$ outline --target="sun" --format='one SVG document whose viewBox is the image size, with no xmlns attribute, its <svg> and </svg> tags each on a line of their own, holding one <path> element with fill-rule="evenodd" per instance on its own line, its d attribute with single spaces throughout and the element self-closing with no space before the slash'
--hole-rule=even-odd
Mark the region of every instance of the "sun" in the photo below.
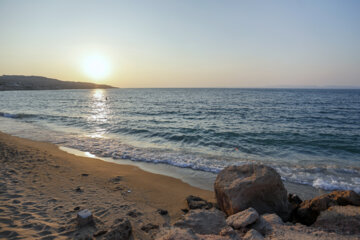
<svg viewBox="0 0 360 240">
<path fill-rule="evenodd" d="M 104 79 L 110 75 L 111 70 L 110 63 L 106 57 L 102 55 L 96 54 L 92 54 L 85 57 L 82 63 L 82 67 L 84 72 L 86 75 L 94 80 L 100 80 Z"/>
</svg>

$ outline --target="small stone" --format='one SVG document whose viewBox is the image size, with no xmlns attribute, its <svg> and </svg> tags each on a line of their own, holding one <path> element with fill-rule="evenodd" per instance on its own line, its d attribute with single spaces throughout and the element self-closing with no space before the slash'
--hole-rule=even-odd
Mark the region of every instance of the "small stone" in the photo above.
<svg viewBox="0 0 360 240">
<path fill-rule="evenodd" d="M 134 210 L 130 211 L 126 214 L 129 216 L 134 218 L 139 216 L 144 215 L 142 213 L 137 211 L 138 210 Z"/>
<path fill-rule="evenodd" d="M 205 200 L 201 198 L 196 196 L 191 195 L 186 198 L 186 199 L 189 209 L 209 209 L 213 207 L 213 205 Z"/>
<path fill-rule="evenodd" d="M 78 206 L 76 207 L 72 210 L 76 211 L 80 210 L 80 207 Z"/>
<path fill-rule="evenodd" d="M 121 219 L 116 219 L 108 232 L 104 237 L 104 239 L 111 240 L 126 240 L 130 238 L 132 232 L 132 228 L 129 220 L 127 219 L 119 218 Z"/>
<path fill-rule="evenodd" d="M 93 217 L 91 211 L 87 209 L 85 209 L 77 213 L 77 217 L 78 225 L 80 226 L 84 226 L 88 224 L 93 222 Z"/>
<path fill-rule="evenodd" d="M 109 181 L 113 183 L 118 183 L 123 180 L 123 177 L 121 176 L 117 176 L 115 177 L 110 179 Z"/>
<path fill-rule="evenodd" d="M 237 229 L 243 228 L 255 222 L 259 217 L 259 215 L 256 210 L 252 208 L 245 209 L 247 210 L 242 211 L 230 216 L 226 219 L 226 223 L 230 226 L 235 227 L 233 228 Z"/>
<path fill-rule="evenodd" d="M 262 240 L 264 239 L 262 235 L 257 231 L 253 229 L 252 229 L 248 231 L 243 238 L 243 240 Z"/>
<path fill-rule="evenodd" d="M 185 208 L 186 209 L 181 209 L 181 212 L 182 210 L 185 214 L 189 212 L 189 210 Z"/>
<path fill-rule="evenodd" d="M 106 231 L 108 230 L 100 230 L 96 232 L 92 235 L 95 237 L 101 236 L 102 235 L 108 232 Z"/>
<path fill-rule="evenodd" d="M 159 229 L 159 226 L 151 223 L 149 223 L 141 227 L 141 230 L 147 232 L 147 233 L 152 230 L 155 229 Z"/>
<path fill-rule="evenodd" d="M 82 173 L 84 174 L 82 174 L 80 175 L 86 177 L 90 175 L 86 173 Z"/>
<path fill-rule="evenodd" d="M 168 211 L 167 210 L 159 209 L 157 211 L 159 214 L 165 216 L 163 215 L 168 215 Z"/>
<path fill-rule="evenodd" d="M 219 235 L 222 236 L 228 236 L 234 238 L 237 234 L 236 232 L 232 227 L 228 226 L 226 227 L 225 227 L 220 231 Z"/>
<path fill-rule="evenodd" d="M 83 192 L 83 189 L 80 187 L 78 187 L 74 190 L 77 192 Z"/>
</svg>

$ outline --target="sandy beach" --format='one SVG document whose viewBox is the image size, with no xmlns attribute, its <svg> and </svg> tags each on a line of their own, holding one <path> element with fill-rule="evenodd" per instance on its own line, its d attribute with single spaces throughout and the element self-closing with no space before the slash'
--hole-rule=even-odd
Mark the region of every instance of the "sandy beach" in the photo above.
<svg viewBox="0 0 360 240">
<path fill-rule="evenodd" d="M 93 158 L 80 157 L 60 150 L 58 146 L 53 144 L 28 140 L 16 137 L 0 132 L 0 160 L 1 164 L 0 201 L 0 239 L 103 239 L 115 223 L 127 219 L 131 227 L 131 238 L 118 238 L 123 239 L 214 239 L 220 240 L 241 239 L 254 239 L 243 236 L 244 232 L 225 229 L 220 235 L 206 235 L 192 232 L 197 231 L 197 225 L 205 227 L 206 231 L 212 232 L 211 225 L 220 219 L 207 217 L 196 220 L 191 220 L 196 226 L 186 228 L 182 230 L 173 227 L 186 223 L 187 219 L 198 214 L 222 214 L 218 209 L 196 211 L 192 210 L 187 214 L 183 211 L 189 207 L 186 198 L 190 195 L 195 195 L 214 203 L 215 199 L 214 192 L 200 189 L 183 182 L 178 179 L 144 171 L 135 166 L 112 163 Z M 266 234 L 266 239 L 359 239 L 356 220 L 359 216 L 359 206 L 337 207 L 333 212 L 326 213 L 328 217 L 310 227 L 297 223 L 283 222 L 269 220 L 271 232 Z M 78 213 L 85 209 L 90 210 L 94 218 L 92 223 L 80 226 L 76 218 Z M 346 220 L 336 220 L 340 216 Z M 119 239 L 111 237 L 106 239 Z"/>
<path fill-rule="evenodd" d="M 133 226 L 133 235 L 135 239 L 150 239 L 156 233 L 158 227 L 166 226 L 181 217 L 183 213 L 181 209 L 186 207 L 185 197 L 192 194 L 213 201 L 213 192 L 195 188 L 177 179 L 143 171 L 136 167 L 103 162 L 97 159 L 80 157 L 63 152 L 55 145 L 47 143 L 32 141 L 0 133 L 1 188 L 0 203 L 0 238 L 12 238 L 55 239 L 80 238 L 101 231 L 101 226 L 108 227 L 118 218 L 127 217 Z M 75 219 L 77 212 L 82 209 L 89 209 L 96 217 L 96 227 L 77 228 Z M 161 215 L 158 209 L 166 210 L 169 214 Z M 146 225 L 154 227 L 146 229 Z"/>
</svg>

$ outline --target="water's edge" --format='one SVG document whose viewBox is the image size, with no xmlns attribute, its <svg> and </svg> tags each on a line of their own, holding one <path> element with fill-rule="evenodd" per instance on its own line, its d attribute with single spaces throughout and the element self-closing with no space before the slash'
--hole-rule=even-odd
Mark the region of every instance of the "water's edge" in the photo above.
<svg viewBox="0 0 360 240">
<path fill-rule="evenodd" d="M 198 171 L 191 169 L 178 167 L 161 163 L 137 162 L 129 160 L 124 159 L 120 160 L 115 160 L 111 158 L 99 157 L 88 152 L 84 152 L 79 150 L 63 146 L 59 146 L 59 149 L 70 154 L 82 157 L 86 157 L 95 158 L 107 162 L 123 165 L 129 165 L 136 166 L 145 171 L 153 173 L 167 176 L 175 178 L 180 180 L 192 186 L 200 188 L 205 190 L 214 191 L 213 187 L 217 174 L 208 172 Z M 295 193 L 303 199 L 310 199 L 314 197 L 328 192 L 324 190 L 315 188 L 311 186 L 287 182 L 283 182 L 288 193 Z"/>
</svg>

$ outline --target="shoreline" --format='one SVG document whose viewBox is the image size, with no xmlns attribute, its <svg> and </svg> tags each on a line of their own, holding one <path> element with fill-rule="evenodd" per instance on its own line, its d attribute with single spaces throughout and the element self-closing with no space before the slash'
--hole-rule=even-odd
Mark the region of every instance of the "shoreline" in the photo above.
<svg viewBox="0 0 360 240">
<path fill-rule="evenodd" d="M 133 229 L 135 238 L 140 239 L 151 239 L 151 233 L 146 233 L 141 230 L 142 226 L 151 223 L 161 226 L 168 225 L 183 216 L 181 209 L 186 208 L 186 196 L 195 195 L 214 202 L 214 196 L 213 192 L 197 188 L 174 178 L 144 171 L 135 166 L 108 163 L 98 159 L 92 158 L 79 157 L 62 151 L 55 144 L 34 141 L 13 136 L 0 132 L 0 146 L 1 172 L 4 181 L 1 185 L 1 208 L 0 212 L 2 229 L 2 233 L 7 232 L 15 236 L 20 235 L 24 237 L 37 238 L 48 236 L 53 236 L 57 238 L 66 238 L 75 234 L 83 234 L 74 231 L 72 223 L 78 209 L 89 209 L 106 225 L 112 223 L 115 218 L 122 216 L 134 216 L 129 218 L 138 228 Z M 168 215 L 163 216 L 158 213 L 159 208 L 168 211 Z M 42 236 L 39 228 L 47 230 Z M 64 225 L 69 227 L 64 229 Z"/>
<path fill-rule="evenodd" d="M 216 178 L 217 174 L 196 170 L 169 165 L 161 163 L 156 164 L 156 163 L 136 161 L 120 159 L 115 160 L 111 158 L 99 157 L 95 155 L 88 152 L 84 152 L 77 149 L 61 146 L 59 146 L 59 149 L 68 153 L 73 154 L 77 156 L 84 157 L 89 157 L 98 159 L 105 162 L 109 162 L 121 165 L 129 165 L 138 167 L 144 171 L 152 173 L 171 177 L 177 179 L 181 180 L 183 182 L 195 187 L 213 192 L 214 190 L 213 186 Z M 283 181 L 285 187 L 289 193 L 293 193 L 298 195 L 302 199 L 310 199 L 323 194 L 332 192 L 321 189 L 317 189 L 313 187 L 308 185 L 292 183 L 292 182 Z"/>
</svg>

